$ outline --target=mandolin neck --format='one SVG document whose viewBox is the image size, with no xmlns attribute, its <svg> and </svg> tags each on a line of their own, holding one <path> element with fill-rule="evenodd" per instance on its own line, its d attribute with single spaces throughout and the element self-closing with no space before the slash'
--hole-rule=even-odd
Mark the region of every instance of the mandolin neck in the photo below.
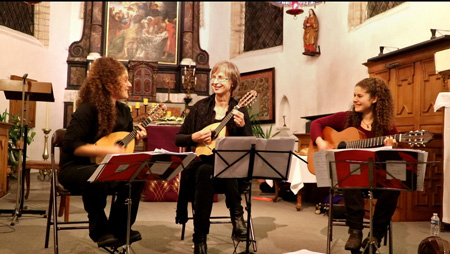
<svg viewBox="0 0 450 254">
<path fill-rule="evenodd" d="M 240 107 L 241 106 L 237 105 L 224 117 L 219 125 L 213 132 L 213 138 L 211 139 L 215 139 L 216 137 L 226 125 L 232 118 L 234 114 L 233 113 L 234 110 L 238 110 Z"/>
<path fill-rule="evenodd" d="M 118 142 L 121 146 L 126 147 L 137 135 L 137 133 L 138 129 L 135 129 L 128 134 L 128 135 Z M 141 124 L 144 128 L 153 121 L 151 119 L 149 116 L 148 118 L 141 122 Z"/>
</svg>

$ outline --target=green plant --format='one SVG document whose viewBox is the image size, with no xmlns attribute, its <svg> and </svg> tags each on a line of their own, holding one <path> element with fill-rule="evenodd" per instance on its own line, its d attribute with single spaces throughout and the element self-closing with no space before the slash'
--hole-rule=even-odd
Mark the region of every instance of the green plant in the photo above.
<svg viewBox="0 0 450 254">
<path fill-rule="evenodd" d="M 0 116 L 0 122 L 7 122 L 12 124 L 9 130 L 8 154 L 8 163 L 12 168 L 12 174 L 14 174 L 14 171 L 19 162 L 20 150 L 20 139 L 22 134 L 21 127 L 20 119 L 19 115 L 15 116 L 9 113 L 5 110 Z M 34 131 L 28 131 L 28 134 L 26 140 L 27 145 L 31 144 L 36 134 Z M 7 121 L 8 116 L 9 120 Z"/>
<path fill-rule="evenodd" d="M 268 139 L 272 138 L 280 134 L 280 131 L 276 132 L 277 133 L 272 134 L 272 131 L 273 125 L 270 125 L 270 128 L 265 131 L 263 129 L 261 126 L 260 122 L 256 119 L 257 116 L 264 113 L 266 111 L 261 111 L 257 113 L 253 114 L 252 113 L 252 109 L 250 106 L 248 109 L 248 113 L 249 113 L 253 136 L 255 136 L 259 138 L 263 138 Z"/>
</svg>

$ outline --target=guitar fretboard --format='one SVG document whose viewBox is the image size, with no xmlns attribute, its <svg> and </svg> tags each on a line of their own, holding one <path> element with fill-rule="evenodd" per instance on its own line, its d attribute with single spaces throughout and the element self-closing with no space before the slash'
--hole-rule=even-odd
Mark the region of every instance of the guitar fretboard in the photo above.
<svg viewBox="0 0 450 254">
<path fill-rule="evenodd" d="M 384 146 L 384 140 L 389 136 L 381 136 L 379 137 L 371 138 L 353 141 L 345 142 L 345 148 L 362 148 L 373 147 Z M 401 138 L 401 134 L 393 134 L 395 135 L 390 135 L 398 142 L 400 142 Z"/>
</svg>

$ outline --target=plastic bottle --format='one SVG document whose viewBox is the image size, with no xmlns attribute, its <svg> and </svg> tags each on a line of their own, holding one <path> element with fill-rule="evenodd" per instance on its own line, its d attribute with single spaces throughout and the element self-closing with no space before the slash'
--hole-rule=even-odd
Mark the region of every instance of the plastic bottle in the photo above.
<svg viewBox="0 0 450 254">
<path fill-rule="evenodd" d="M 431 218 L 431 224 L 430 231 L 431 235 L 436 236 L 438 236 L 440 232 L 440 220 L 437 213 L 433 213 L 433 216 Z"/>
</svg>

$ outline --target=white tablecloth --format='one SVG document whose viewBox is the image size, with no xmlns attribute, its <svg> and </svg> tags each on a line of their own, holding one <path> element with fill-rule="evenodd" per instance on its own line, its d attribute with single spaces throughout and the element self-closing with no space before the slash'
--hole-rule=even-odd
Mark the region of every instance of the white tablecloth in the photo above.
<svg viewBox="0 0 450 254">
<path fill-rule="evenodd" d="M 450 182 L 450 107 L 450 92 L 443 92 L 439 93 L 434 106 L 434 110 L 436 111 L 441 108 L 445 106 L 444 113 L 444 127 L 443 136 L 444 140 L 443 163 L 443 198 L 442 209 L 443 207 L 442 221 L 446 223 L 450 223 L 450 206 L 449 208 L 450 200 L 450 186 L 444 183 Z"/>
<path fill-rule="evenodd" d="M 291 159 L 289 172 L 287 180 L 291 185 L 290 186 L 291 191 L 296 195 L 300 189 L 304 187 L 304 183 L 316 183 L 316 176 L 310 173 L 307 167 L 307 156 L 300 156 L 301 159 L 292 154 Z M 265 180 L 271 186 L 273 186 L 273 180 Z M 303 159 L 304 161 L 300 160 Z"/>
</svg>

